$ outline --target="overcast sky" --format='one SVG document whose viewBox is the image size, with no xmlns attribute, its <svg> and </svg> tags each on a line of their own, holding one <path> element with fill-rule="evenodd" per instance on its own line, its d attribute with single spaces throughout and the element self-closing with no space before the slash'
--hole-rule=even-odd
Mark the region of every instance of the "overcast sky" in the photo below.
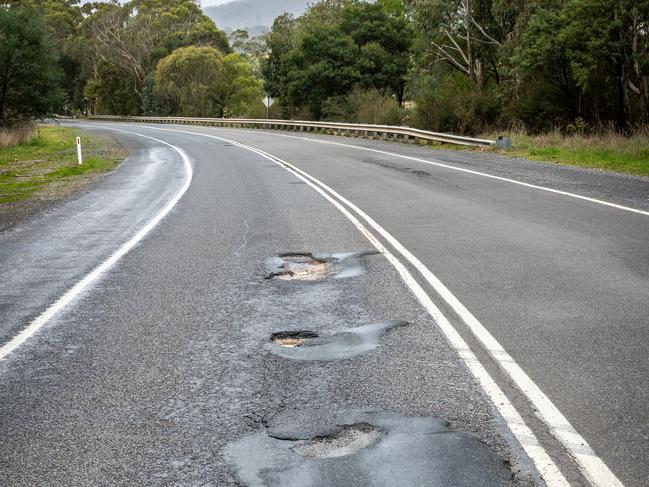
<svg viewBox="0 0 649 487">
<path fill-rule="evenodd" d="M 234 0 L 201 0 L 201 4 L 203 8 L 204 7 L 223 4 L 223 3 L 227 3 Z M 82 4 L 83 3 L 85 3 L 89 1 L 94 1 L 92 0 L 83 0 Z"/>
<path fill-rule="evenodd" d="M 216 5 L 218 5 L 232 1 L 233 0 L 201 0 L 201 5 L 204 7 Z"/>
</svg>

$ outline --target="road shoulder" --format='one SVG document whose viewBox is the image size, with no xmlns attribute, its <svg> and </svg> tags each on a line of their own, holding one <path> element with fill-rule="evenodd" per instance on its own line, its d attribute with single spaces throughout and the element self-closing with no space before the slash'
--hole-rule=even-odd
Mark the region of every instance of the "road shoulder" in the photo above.
<svg viewBox="0 0 649 487">
<path fill-rule="evenodd" d="M 103 177 L 115 170 L 126 158 L 129 153 L 128 148 L 111 135 L 72 128 L 41 125 L 34 140 L 30 143 L 8 148 L 0 149 L 0 233 L 10 230 L 29 221 L 48 210 L 61 205 L 72 198 L 91 190 Z M 75 143 L 77 135 L 81 137 L 84 160 L 84 166 L 78 166 Z"/>
</svg>

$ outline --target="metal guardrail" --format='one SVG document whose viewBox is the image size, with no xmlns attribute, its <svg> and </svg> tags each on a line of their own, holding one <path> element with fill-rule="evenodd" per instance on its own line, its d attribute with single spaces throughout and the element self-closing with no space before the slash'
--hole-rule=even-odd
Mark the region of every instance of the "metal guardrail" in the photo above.
<svg viewBox="0 0 649 487">
<path fill-rule="evenodd" d="M 444 143 L 468 146 L 491 146 L 499 148 L 511 148 L 511 139 L 500 138 L 496 140 L 481 139 L 427 131 L 407 127 L 380 125 L 371 125 L 328 122 L 285 120 L 261 119 L 194 118 L 188 117 L 158 117 L 95 115 L 87 118 L 94 120 L 120 121 L 150 123 L 177 124 L 211 126 L 234 128 L 252 128 L 290 130 L 305 132 L 322 132 L 337 135 L 349 135 L 359 137 L 425 143 Z"/>
</svg>

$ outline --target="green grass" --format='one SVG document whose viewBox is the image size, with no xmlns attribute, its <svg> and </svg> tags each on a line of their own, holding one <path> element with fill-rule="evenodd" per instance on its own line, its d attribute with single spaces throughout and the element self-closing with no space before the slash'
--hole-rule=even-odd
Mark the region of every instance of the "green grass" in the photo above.
<svg viewBox="0 0 649 487">
<path fill-rule="evenodd" d="M 69 128 L 57 126 L 38 126 L 31 141 L 8 148 L 0 148 L 0 205 L 35 198 L 54 198 L 65 195 L 86 182 L 95 175 L 112 170 L 125 156 L 124 150 L 111 137 L 84 132 Z M 77 135 L 81 136 L 84 157 L 83 166 L 77 165 L 76 140 Z"/>
<path fill-rule="evenodd" d="M 649 136 L 645 134 L 640 134 L 629 137 L 625 137 L 615 134 L 584 136 L 577 135 L 571 136 L 565 136 L 559 133 L 551 133 L 537 136 L 521 135 L 512 135 L 513 149 L 502 152 L 507 155 L 534 160 L 577 166 L 636 175 L 649 176 Z M 493 134 L 484 138 L 494 138 Z"/>
</svg>

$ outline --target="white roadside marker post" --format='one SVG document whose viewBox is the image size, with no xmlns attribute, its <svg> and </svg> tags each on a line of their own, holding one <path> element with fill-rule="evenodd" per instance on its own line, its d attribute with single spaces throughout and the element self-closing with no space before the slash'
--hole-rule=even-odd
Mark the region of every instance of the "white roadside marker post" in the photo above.
<svg viewBox="0 0 649 487">
<path fill-rule="evenodd" d="M 83 164 L 82 154 L 81 141 L 80 137 L 77 137 L 76 140 L 77 152 L 78 160 L 78 164 L 81 165 Z"/>
</svg>

